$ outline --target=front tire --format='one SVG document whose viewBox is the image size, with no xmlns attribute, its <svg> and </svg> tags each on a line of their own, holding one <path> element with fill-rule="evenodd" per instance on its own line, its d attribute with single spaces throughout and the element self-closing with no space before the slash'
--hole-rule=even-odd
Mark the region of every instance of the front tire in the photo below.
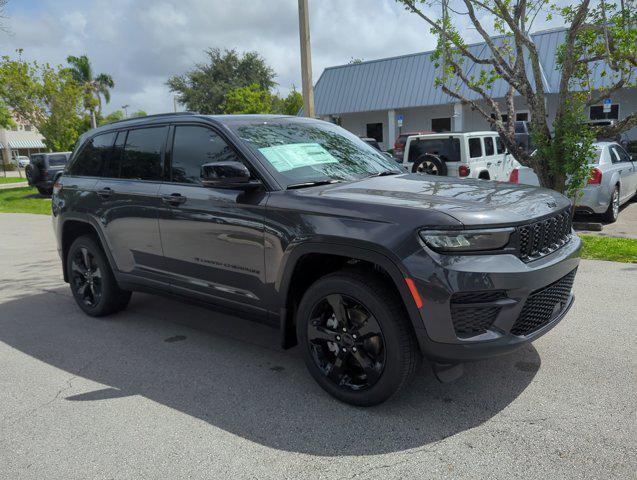
<svg viewBox="0 0 637 480">
<path fill-rule="evenodd" d="M 129 303 L 131 296 L 131 292 L 119 288 L 109 264 L 103 251 L 92 236 L 80 236 L 74 241 L 69 249 L 66 260 L 67 269 L 71 291 L 76 302 L 81 309 L 90 316 L 98 317 L 108 315 L 124 309 Z"/>
<path fill-rule="evenodd" d="M 602 215 L 603 220 L 608 223 L 614 223 L 618 218 L 619 213 L 620 193 L 619 186 L 615 186 L 612 194 L 608 208 Z"/>
<path fill-rule="evenodd" d="M 297 313 L 297 334 L 307 368 L 319 385 L 334 397 L 344 402 L 359 406 L 372 406 L 383 402 L 405 387 L 413 377 L 421 358 L 415 336 L 400 298 L 387 283 L 370 272 L 344 270 L 319 279 L 305 292 Z"/>
</svg>

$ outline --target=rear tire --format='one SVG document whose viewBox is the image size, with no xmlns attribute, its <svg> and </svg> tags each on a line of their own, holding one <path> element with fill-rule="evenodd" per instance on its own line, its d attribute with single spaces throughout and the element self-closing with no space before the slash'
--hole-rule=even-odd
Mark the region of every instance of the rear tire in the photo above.
<svg viewBox="0 0 637 480">
<path fill-rule="evenodd" d="M 51 196 L 52 194 L 52 189 L 48 188 L 41 187 L 37 187 L 37 189 L 38 191 L 41 196 Z"/>
<path fill-rule="evenodd" d="M 605 222 L 610 223 L 614 223 L 618 219 L 619 211 L 620 193 L 619 186 L 616 185 L 611 196 L 610 202 L 607 210 L 602 214 L 602 218 Z"/>
<path fill-rule="evenodd" d="M 339 400 L 356 406 L 372 406 L 383 402 L 404 388 L 414 376 L 421 359 L 417 342 L 402 301 L 389 285 L 372 273 L 355 270 L 343 270 L 319 279 L 304 294 L 297 312 L 297 335 L 305 363 L 310 373 L 323 389 Z"/>
<path fill-rule="evenodd" d="M 86 235 L 78 238 L 74 241 L 68 251 L 66 261 L 68 276 L 71 289 L 74 298 L 79 307 L 90 316 L 98 317 L 111 314 L 126 308 L 131 298 L 131 292 L 121 289 L 117 283 L 104 252 L 92 236 Z"/>
<path fill-rule="evenodd" d="M 446 176 L 448 172 L 446 164 L 443 160 L 436 156 L 431 154 L 423 154 L 418 157 L 414 163 L 412 169 L 412 173 L 422 173 L 432 175 Z"/>
</svg>

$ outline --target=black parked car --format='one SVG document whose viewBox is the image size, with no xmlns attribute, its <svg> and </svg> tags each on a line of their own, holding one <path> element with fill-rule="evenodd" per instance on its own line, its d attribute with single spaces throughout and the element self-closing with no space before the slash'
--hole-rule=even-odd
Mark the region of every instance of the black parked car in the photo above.
<svg viewBox="0 0 637 480">
<path fill-rule="evenodd" d="M 31 154 L 30 162 L 25 169 L 25 175 L 30 186 L 35 186 L 41 195 L 47 196 L 51 195 L 55 177 L 57 173 L 62 171 L 65 167 L 72 152 L 58 152 L 52 153 Z"/>
<path fill-rule="evenodd" d="M 580 240 L 571 231 L 570 201 L 558 193 L 529 186 L 402 173 L 396 164 L 355 136 L 333 124 L 311 119 L 282 116 L 208 116 L 193 114 L 170 114 L 115 122 L 83 134 L 64 174 L 56 182 L 53 199 L 54 224 L 65 277 L 80 308 L 90 315 L 103 316 L 124 309 L 135 290 L 179 295 L 261 320 L 280 329 L 283 347 L 299 344 L 310 373 L 325 390 L 341 400 L 358 405 L 373 405 L 382 402 L 409 383 L 422 356 L 432 361 L 438 378 L 449 380 L 461 373 L 460 363 L 510 352 L 546 333 L 560 321 L 573 303 L 571 288 L 579 260 Z"/>
</svg>

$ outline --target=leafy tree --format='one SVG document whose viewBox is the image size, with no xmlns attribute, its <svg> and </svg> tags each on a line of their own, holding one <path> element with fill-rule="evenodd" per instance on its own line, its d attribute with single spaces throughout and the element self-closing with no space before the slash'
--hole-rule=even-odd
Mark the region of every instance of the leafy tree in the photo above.
<svg viewBox="0 0 637 480">
<path fill-rule="evenodd" d="M 220 107 L 223 112 L 229 114 L 249 114 L 270 113 L 272 105 L 272 97 L 269 91 L 263 88 L 256 83 L 249 86 L 235 88 L 227 92 Z"/>
<path fill-rule="evenodd" d="M 299 111 L 303 105 L 303 100 L 301 94 L 293 87 L 292 91 L 284 98 L 277 97 L 278 95 L 273 97 L 273 104 L 272 113 L 278 113 L 288 115 L 297 115 Z"/>
<path fill-rule="evenodd" d="M 195 68 L 183 75 L 177 75 L 170 78 L 167 83 L 171 91 L 176 93 L 178 101 L 190 110 L 206 114 L 223 113 L 223 106 L 227 94 L 232 90 L 243 87 L 251 87 L 254 83 L 262 90 L 268 91 L 277 84 L 274 81 L 275 73 L 257 52 L 247 52 L 241 56 L 234 50 L 222 50 L 215 48 L 206 51 L 209 63 L 196 65 Z"/>
<path fill-rule="evenodd" d="M 6 104 L 18 118 L 34 125 L 43 136 L 45 145 L 53 151 L 68 150 L 75 144 L 81 128 L 81 115 L 83 100 L 83 89 L 74 79 L 68 69 L 61 66 L 52 67 L 48 64 L 41 65 L 36 62 L 26 62 L 20 58 L 14 59 L 4 55 L 0 60 L 0 102 Z"/>
<path fill-rule="evenodd" d="M 100 118 L 99 118 L 98 122 L 100 125 L 116 121 L 123 120 L 125 117 L 123 110 L 115 110 L 109 114 L 104 117 Z"/>
<path fill-rule="evenodd" d="M 143 110 L 139 110 L 135 112 L 134 112 L 131 114 L 131 118 L 143 117 L 149 115 Z"/>
<path fill-rule="evenodd" d="M 113 79 L 110 75 L 102 73 L 94 76 L 92 67 L 90 61 L 86 55 L 79 56 L 81 57 L 71 56 L 67 57 L 67 61 L 71 67 L 70 70 L 73 77 L 84 89 L 84 102 L 86 110 L 90 113 L 92 129 L 97 126 L 96 111 L 101 112 L 102 96 L 107 104 L 110 100 L 110 89 L 114 88 L 114 83 Z"/>
<path fill-rule="evenodd" d="M 637 14 L 630 2 L 609 2 L 602 0 L 592 6 L 590 0 L 581 0 L 568 4 L 554 0 L 456 0 L 452 5 L 446 0 L 442 4 L 428 0 L 396 0 L 422 19 L 437 36 L 438 44 L 434 57 L 440 72 L 435 84 L 446 93 L 479 113 L 498 133 L 507 148 L 521 164 L 533 167 L 542 185 L 572 194 L 584 184 L 588 175 L 587 163 L 594 134 L 612 137 L 637 125 L 637 111 L 616 124 L 593 132 L 585 124 L 585 109 L 623 87 L 635 86 L 635 70 L 637 66 Z M 541 14 L 560 17 L 567 26 L 564 41 L 558 50 L 560 81 L 555 104 L 557 111 L 553 126 L 548 122 L 544 76 L 537 46 L 530 34 L 534 19 Z M 515 93 L 523 98 L 531 111 L 531 129 L 538 151 L 532 156 L 515 144 L 514 123 L 501 120 L 504 113 L 513 120 Z M 450 10 L 455 17 L 465 15 L 489 48 L 478 54 L 468 46 L 450 19 Z M 503 101 L 492 97 L 490 91 L 497 80 L 505 82 L 507 91 Z M 603 82 L 592 82 L 594 71 L 601 66 Z M 500 38 L 493 38 L 486 29 L 491 24 Z M 432 17 L 432 11 L 440 14 Z"/>
</svg>

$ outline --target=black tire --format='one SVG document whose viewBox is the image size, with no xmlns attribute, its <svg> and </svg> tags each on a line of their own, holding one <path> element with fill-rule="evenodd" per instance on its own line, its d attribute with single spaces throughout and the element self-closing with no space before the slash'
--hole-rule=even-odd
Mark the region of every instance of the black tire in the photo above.
<svg viewBox="0 0 637 480">
<path fill-rule="evenodd" d="M 400 298 L 385 281 L 370 272 L 354 270 L 343 270 L 319 279 L 305 292 L 297 312 L 297 335 L 304 359 L 309 372 L 323 389 L 339 400 L 356 406 L 372 406 L 383 402 L 404 388 L 414 376 L 421 359 L 416 339 L 403 304 Z M 317 318 L 316 313 L 325 305 L 332 306 L 328 298 L 341 297 L 344 301 L 349 333 L 343 333 L 342 324 L 329 322 L 338 322 L 335 316 L 324 312 Z M 309 337 L 318 331 L 319 325 L 321 334 L 339 333 L 347 338 L 338 337 L 339 343 L 322 338 L 315 338 L 311 341 Z M 371 319 L 380 329 L 380 334 L 369 333 L 373 329 Z M 372 354 L 368 351 L 369 341 L 376 351 Z M 334 379 L 334 369 L 344 374 Z M 355 317 L 364 318 L 364 323 L 355 323 Z M 365 318 L 362 312 L 372 314 Z M 339 357 L 342 363 L 336 368 Z M 359 337 L 352 333 L 360 332 Z"/>
<path fill-rule="evenodd" d="M 618 219 L 619 211 L 620 192 L 619 187 L 617 184 L 614 188 L 609 205 L 606 211 L 602 214 L 602 218 L 605 222 L 610 223 L 614 223 Z"/>
<path fill-rule="evenodd" d="M 111 314 L 126 308 L 131 298 L 131 292 L 123 290 L 119 287 L 104 253 L 102 249 L 93 237 L 86 235 L 78 238 L 73 242 L 67 253 L 66 263 L 70 287 L 74 298 L 79 307 L 90 316 L 98 317 Z M 86 271 L 93 272 L 87 278 Z"/>
<path fill-rule="evenodd" d="M 30 186 L 32 186 L 36 183 L 38 178 L 37 171 L 33 166 L 29 164 L 25 168 L 25 174 L 27 181 Z"/>
<path fill-rule="evenodd" d="M 436 155 L 428 154 L 424 154 L 419 156 L 413 164 L 412 169 L 412 173 L 423 173 L 431 175 L 435 175 L 446 176 L 448 172 L 446 163 Z"/>
<path fill-rule="evenodd" d="M 38 191 L 41 196 L 51 196 L 52 194 L 52 190 L 51 188 L 41 187 L 36 187 Z"/>
</svg>

